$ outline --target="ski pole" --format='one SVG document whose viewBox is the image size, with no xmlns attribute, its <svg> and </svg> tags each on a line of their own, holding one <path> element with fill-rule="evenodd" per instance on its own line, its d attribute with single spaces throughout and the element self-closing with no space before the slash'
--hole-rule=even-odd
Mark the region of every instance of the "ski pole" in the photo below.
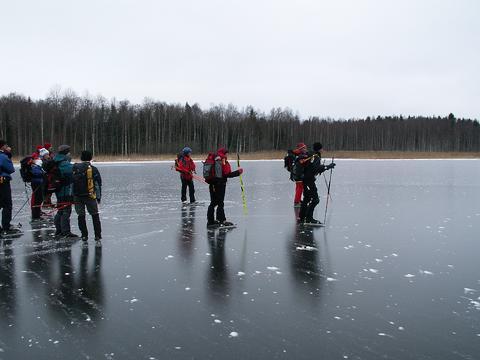
<svg viewBox="0 0 480 360">
<path fill-rule="evenodd" d="M 197 180 L 198 181 L 202 182 L 206 184 L 208 184 L 204 179 L 204 178 L 192 173 L 191 174 L 193 179 Z M 172 166 L 171 169 L 179 172 L 183 172 L 183 173 L 187 174 L 189 173 L 177 167 Z"/>
<path fill-rule="evenodd" d="M 330 175 L 327 190 L 327 197 L 325 210 L 324 219 L 324 225 L 326 222 L 326 218 L 327 214 L 328 204 L 330 193 L 331 180 L 332 176 L 333 168 L 330 169 Z M 334 161 L 334 157 L 332 157 L 331 165 Z"/>
<path fill-rule="evenodd" d="M 244 215 L 248 215 L 248 212 L 246 200 L 244 186 L 242 175 L 241 173 L 239 176 L 242 197 L 243 207 L 243 211 Z M 240 157 L 238 152 L 237 155 L 237 167 L 240 168 Z"/>
<path fill-rule="evenodd" d="M 13 221 L 20 212 L 31 199 L 30 199 L 28 195 L 27 186 L 25 182 L 25 188 L 26 200 L 23 204 L 15 214 L 12 218 L 11 221 Z M 33 194 L 42 187 L 37 187 L 37 189 L 31 194 Z"/>
<path fill-rule="evenodd" d="M 322 174 L 324 178 L 325 183 L 327 191 L 328 191 L 328 185 L 326 177 L 324 171 Z M 327 196 L 329 196 L 331 200 L 333 200 L 331 196 L 331 195 L 331 194 Z M 324 159 L 323 165 L 325 164 L 325 160 Z"/>
</svg>

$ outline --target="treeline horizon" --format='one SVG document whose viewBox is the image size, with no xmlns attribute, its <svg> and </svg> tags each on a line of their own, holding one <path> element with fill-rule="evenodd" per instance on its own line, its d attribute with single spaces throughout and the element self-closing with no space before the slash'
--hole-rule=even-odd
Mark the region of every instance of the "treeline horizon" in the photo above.
<svg viewBox="0 0 480 360">
<path fill-rule="evenodd" d="M 147 99 L 141 104 L 134 104 L 126 100 L 118 101 L 114 99 L 109 101 L 102 97 L 77 96 L 73 91 L 53 91 L 44 99 L 35 100 L 20 94 L 12 93 L 0 97 L 0 137 L 13 144 L 15 154 L 22 155 L 31 153 L 36 145 L 50 142 L 56 147 L 61 144 L 69 144 L 74 155 L 85 149 L 90 149 L 97 155 L 107 155 L 120 156 L 166 154 L 177 153 L 185 146 L 191 147 L 195 153 L 204 153 L 215 150 L 221 145 L 237 152 L 251 152 L 292 149 L 298 141 L 310 144 L 319 140 L 329 151 L 398 151 L 437 152 L 480 152 L 480 125 L 477 119 L 457 119 L 452 113 L 443 117 L 413 116 L 382 116 L 342 120 L 313 117 L 301 119 L 288 108 L 274 108 L 267 114 L 249 106 L 240 110 L 233 105 L 217 105 L 203 110 L 196 104 L 173 104 Z"/>
</svg>

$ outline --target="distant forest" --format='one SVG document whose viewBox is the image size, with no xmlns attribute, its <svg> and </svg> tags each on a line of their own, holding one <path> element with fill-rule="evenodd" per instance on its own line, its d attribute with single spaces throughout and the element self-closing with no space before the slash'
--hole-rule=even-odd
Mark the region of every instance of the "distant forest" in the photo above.
<svg viewBox="0 0 480 360">
<path fill-rule="evenodd" d="M 61 144 L 69 144 L 75 154 L 84 149 L 92 149 L 96 155 L 112 155 L 127 156 L 137 154 L 146 155 L 177 152 L 187 144 L 198 154 L 214 150 L 220 145 L 226 146 L 232 151 L 247 152 L 291 149 L 299 140 L 309 144 L 320 140 L 328 150 L 365 151 L 418 151 L 465 152 L 480 151 L 480 126 L 477 120 L 456 118 L 453 114 L 443 117 L 407 116 L 392 116 L 344 120 L 323 119 L 315 117 L 301 119 L 289 109 L 274 108 L 267 114 L 250 107 L 240 110 L 233 105 L 212 107 L 208 109 L 202 109 L 197 105 L 168 104 L 147 99 L 140 105 L 124 101 L 108 101 L 102 97 L 92 98 L 88 96 L 80 97 L 70 91 L 61 93 L 53 91 L 45 99 L 34 101 L 22 95 L 14 94 L 0 97 L 0 137 L 10 142 L 15 147 L 15 153 L 21 155 L 31 153 L 36 145 L 51 142 L 56 147 Z"/>
</svg>

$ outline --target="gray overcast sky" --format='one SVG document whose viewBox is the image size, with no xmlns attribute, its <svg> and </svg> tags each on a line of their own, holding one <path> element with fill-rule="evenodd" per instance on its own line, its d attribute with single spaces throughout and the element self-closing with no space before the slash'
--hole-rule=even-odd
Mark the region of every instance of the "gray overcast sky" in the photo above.
<svg viewBox="0 0 480 360">
<path fill-rule="evenodd" d="M 18 92 L 37 98 L 45 97 L 54 85 L 72 89 L 82 96 L 86 92 L 140 103 L 146 97 L 168 102 L 197 103 L 204 108 L 214 104 L 234 104 L 240 108 L 249 105 L 268 112 L 272 107 L 289 107 L 304 117 L 315 116 L 340 118 L 396 114 L 445 115 L 452 112 L 459 117 L 480 118 L 480 0 L 255 0 L 170 0 L 77 0 L 0 0 L 0 94 Z"/>
</svg>

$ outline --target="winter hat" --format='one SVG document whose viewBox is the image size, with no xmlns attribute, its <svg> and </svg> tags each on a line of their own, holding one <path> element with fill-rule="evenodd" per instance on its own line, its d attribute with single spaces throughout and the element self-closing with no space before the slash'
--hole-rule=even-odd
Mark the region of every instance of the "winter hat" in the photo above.
<svg viewBox="0 0 480 360">
<path fill-rule="evenodd" d="M 313 144 L 313 150 L 316 152 L 322 149 L 323 147 L 321 143 L 319 142 L 317 142 Z"/>
<path fill-rule="evenodd" d="M 81 161 L 91 161 L 93 156 L 91 151 L 85 150 L 81 152 Z"/>
<path fill-rule="evenodd" d="M 43 148 L 40 148 L 38 152 L 40 157 L 43 157 L 49 154 L 49 151 L 47 149 Z"/>
<path fill-rule="evenodd" d="M 42 166 L 43 163 L 41 159 L 35 159 L 33 162 L 34 164 L 38 166 Z"/>
<path fill-rule="evenodd" d="M 52 147 L 52 144 L 48 143 L 45 143 L 44 146 L 45 149 L 48 150 Z"/>
<path fill-rule="evenodd" d="M 296 149 L 298 151 L 305 150 L 307 146 L 306 147 L 305 143 L 301 142 L 297 144 Z"/>
<path fill-rule="evenodd" d="M 184 155 L 188 155 L 192 153 L 192 149 L 190 147 L 187 147 L 183 148 L 182 152 Z"/>
<path fill-rule="evenodd" d="M 219 148 L 217 152 L 218 154 L 219 155 L 223 157 L 225 157 L 228 152 L 228 150 L 224 147 L 220 147 L 222 148 Z"/>
<path fill-rule="evenodd" d="M 58 148 L 58 153 L 66 155 L 67 154 L 70 152 L 70 146 L 68 145 L 60 145 Z"/>
</svg>

